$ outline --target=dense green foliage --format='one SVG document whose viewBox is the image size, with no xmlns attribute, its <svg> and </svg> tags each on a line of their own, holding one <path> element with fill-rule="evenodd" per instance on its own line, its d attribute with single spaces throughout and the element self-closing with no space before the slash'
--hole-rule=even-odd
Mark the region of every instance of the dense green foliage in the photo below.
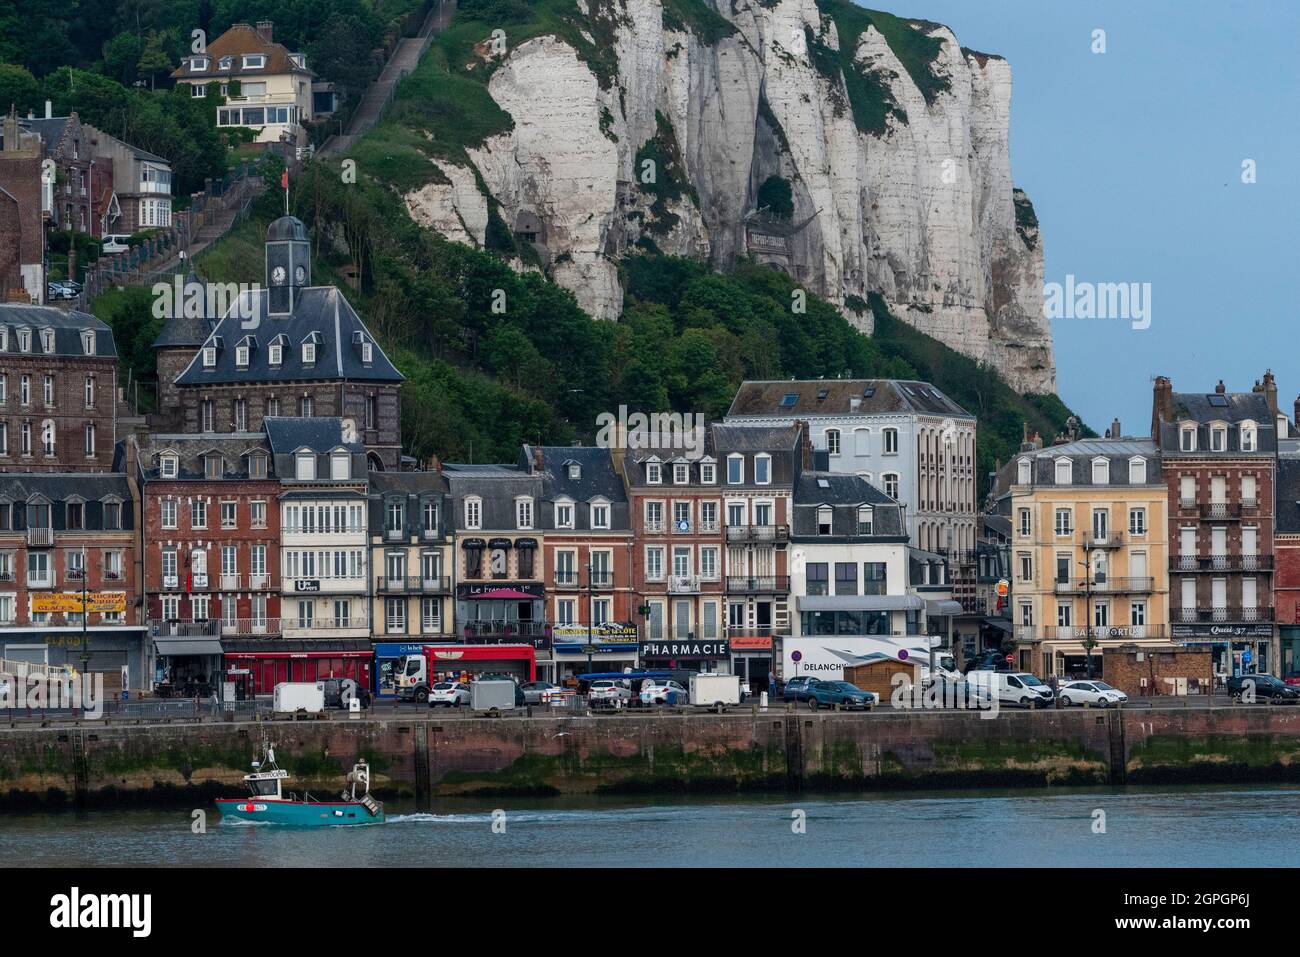
<svg viewBox="0 0 1300 957">
<path fill-rule="evenodd" d="M 781 176 L 773 175 L 764 180 L 757 191 L 756 205 L 759 210 L 766 210 L 774 217 L 787 220 L 791 218 L 793 214 L 792 188 L 790 182 Z"/>
</svg>

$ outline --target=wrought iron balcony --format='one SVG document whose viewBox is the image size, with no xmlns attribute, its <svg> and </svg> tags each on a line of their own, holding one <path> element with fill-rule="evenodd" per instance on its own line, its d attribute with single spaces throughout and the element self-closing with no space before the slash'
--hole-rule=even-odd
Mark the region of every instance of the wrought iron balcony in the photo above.
<svg viewBox="0 0 1300 957">
<path fill-rule="evenodd" d="M 790 588 L 790 576 L 771 576 L 728 576 L 725 580 L 725 588 L 727 592 L 740 593 L 787 593 Z"/>
<path fill-rule="evenodd" d="M 728 525 L 726 531 L 726 537 L 729 542 L 782 542 L 789 540 L 789 525 L 781 525 Z"/>
</svg>

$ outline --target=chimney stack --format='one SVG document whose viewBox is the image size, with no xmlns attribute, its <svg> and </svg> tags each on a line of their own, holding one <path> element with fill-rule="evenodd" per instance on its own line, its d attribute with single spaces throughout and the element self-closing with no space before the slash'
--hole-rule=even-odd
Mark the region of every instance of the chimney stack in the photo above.
<svg viewBox="0 0 1300 957">
<path fill-rule="evenodd" d="M 1110 437 L 1114 439 L 1122 438 L 1122 431 L 1120 422 L 1116 416 L 1115 418 L 1113 418 L 1110 430 Z"/>
<path fill-rule="evenodd" d="M 1298 396 L 1294 403 L 1295 421 L 1295 425 L 1298 431 L 1300 431 L 1300 396 Z"/>
<path fill-rule="evenodd" d="M 533 465 L 536 472 L 544 471 L 543 458 L 542 450 L 540 446 L 534 446 L 532 450 L 533 454 Z"/>
<path fill-rule="evenodd" d="M 797 423 L 801 431 L 801 469 L 811 471 L 813 468 L 813 449 L 810 432 L 809 423 L 801 420 Z M 1300 398 L 1296 402 L 1300 407 Z"/>
<path fill-rule="evenodd" d="M 1166 376 L 1157 376 L 1154 381 L 1151 432 L 1152 438 L 1158 442 L 1160 435 L 1160 424 L 1173 420 L 1172 380 Z"/>
<path fill-rule="evenodd" d="M 257 21 L 256 30 L 260 38 L 267 43 L 273 42 L 273 21 L 267 20 Z"/>
<path fill-rule="evenodd" d="M 1224 381 L 1220 379 L 1217 384 L 1215 388 L 1215 393 L 1221 395 L 1226 394 L 1226 389 Z"/>
<path fill-rule="evenodd" d="M 1270 368 L 1265 373 L 1263 379 L 1263 390 L 1271 412 L 1274 421 L 1276 422 L 1279 414 L 1277 386 L 1273 375 Z"/>
</svg>

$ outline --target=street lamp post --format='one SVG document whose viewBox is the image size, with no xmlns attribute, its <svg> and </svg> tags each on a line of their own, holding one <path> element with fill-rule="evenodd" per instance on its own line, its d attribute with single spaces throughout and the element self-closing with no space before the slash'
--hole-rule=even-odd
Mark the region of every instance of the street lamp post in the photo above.
<svg viewBox="0 0 1300 957">
<path fill-rule="evenodd" d="M 1093 668 L 1092 649 L 1097 645 L 1093 636 L 1092 609 L 1092 566 L 1089 551 L 1085 547 L 1085 559 L 1079 562 L 1085 569 L 1084 581 L 1086 601 L 1084 643 L 1087 665 L 1087 676 L 1090 681 L 1093 677 Z"/>
</svg>

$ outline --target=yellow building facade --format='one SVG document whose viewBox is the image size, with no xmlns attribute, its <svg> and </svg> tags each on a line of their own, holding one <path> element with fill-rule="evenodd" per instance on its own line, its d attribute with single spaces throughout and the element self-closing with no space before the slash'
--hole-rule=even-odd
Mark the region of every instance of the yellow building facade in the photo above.
<svg viewBox="0 0 1300 957">
<path fill-rule="evenodd" d="M 1091 642 L 1092 676 L 1101 676 L 1101 656 L 1107 646 L 1170 647 L 1167 492 L 1155 443 L 1140 439 L 1092 439 L 1017 453 L 1010 498 L 1012 587 L 1011 609 L 1018 667 L 1044 677 L 1087 677 Z"/>
</svg>

